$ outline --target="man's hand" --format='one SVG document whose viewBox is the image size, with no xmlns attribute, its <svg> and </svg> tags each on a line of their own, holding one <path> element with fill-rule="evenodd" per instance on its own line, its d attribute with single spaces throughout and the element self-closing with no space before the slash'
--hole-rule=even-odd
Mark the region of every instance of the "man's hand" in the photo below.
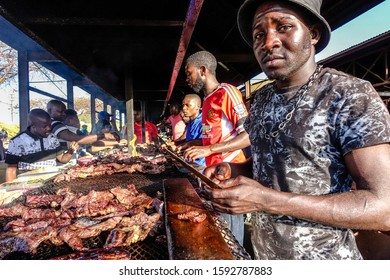
<svg viewBox="0 0 390 280">
<path fill-rule="evenodd" d="M 179 152 L 184 151 L 190 147 L 191 147 L 191 143 L 190 142 L 187 142 L 183 143 L 177 146 L 178 153 Z"/>
<path fill-rule="evenodd" d="M 72 154 L 79 149 L 79 145 L 78 142 L 74 141 L 72 141 L 69 146 L 68 153 L 71 154 Z"/>
<path fill-rule="evenodd" d="M 128 145 L 128 141 L 125 139 L 120 139 L 119 144 L 121 146 L 127 146 Z"/>
<path fill-rule="evenodd" d="M 202 145 L 202 140 L 200 139 L 196 139 L 192 140 L 182 143 L 178 145 L 178 152 L 182 152 L 183 150 L 183 152 L 191 147 L 195 146 L 199 146 Z"/>
<path fill-rule="evenodd" d="M 206 187 L 205 190 L 207 196 L 211 201 L 214 208 L 220 212 L 232 214 L 242 214 L 266 210 L 267 203 L 267 196 L 263 192 L 276 192 L 268 188 L 266 188 L 256 181 L 247 177 L 239 176 L 238 177 L 225 180 L 220 183 L 223 189 L 213 189 Z"/>
<path fill-rule="evenodd" d="M 104 133 L 104 138 L 108 140 L 117 140 L 115 141 L 120 142 L 120 136 L 115 132 L 111 133 Z"/>
<path fill-rule="evenodd" d="M 229 164 L 230 163 L 223 162 L 206 168 L 203 173 L 207 177 L 218 184 L 219 184 L 223 181 L 231 178 L 231 168 Z"/>
<path fill-rule="evenodd" d="M 196 159 L 206 157 L 212 154 L 212 152 L 210 148 L 210 146 L 192 146 L 185 150 L 184 157 L 186 159 L 189 161 L 193 161 Z"/>
</svg>

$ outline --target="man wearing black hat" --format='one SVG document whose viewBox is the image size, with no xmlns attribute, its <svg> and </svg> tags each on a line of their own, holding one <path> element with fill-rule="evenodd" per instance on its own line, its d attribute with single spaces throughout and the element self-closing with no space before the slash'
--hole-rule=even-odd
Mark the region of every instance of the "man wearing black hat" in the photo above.
<svg viewBox="0 0 390 280">
<path fill-rule="evenodd" d="M 253 159 L 244 164 L 223 163 L 205 170 L 205 175 L 216 180 L 220 180 L 224 190 L 208 190 L 215 209 L 233 214 L 252 213 L 252 242 L 256 259 L 361 259 L 352 229 L 390 231 L 390 188 L 388 181 L 390 170 L 390 117 L 380 97 L 370 83 L 331 68 L 325 68 L 315 63 L 315 54 L 325 48 L 329 41 L 331 32 L 328 23 L 320 14 L 321 0 L 268 1 L 246 0 L 238 11 L 238 27 L 244 39 L 252 48 L 262 70 L 274 82 L 265 86 L 257 93 L 244 126 L 250 138 Z M 350 191 L 353 180 L 356 184 L 357 190 Z"/>
</svg>

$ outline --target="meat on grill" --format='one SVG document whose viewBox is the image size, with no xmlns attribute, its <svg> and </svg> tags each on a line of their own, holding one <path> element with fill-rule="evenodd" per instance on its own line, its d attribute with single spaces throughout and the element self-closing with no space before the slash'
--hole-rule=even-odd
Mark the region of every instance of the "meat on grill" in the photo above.
<svg viewBox="0 0 390 280">
<path fill-rule="evenodd" d="M 157 212 L 151 215 L 141 212 L 134 216 L 130 217 L 123 217 L 119 223 L 117 228 L 111 231 L 106 241 L 105 248 L 109 248 L 121 246 L 128 246 L 132 244 L 143 240 L 147 237 L 149 233 L 156 225 L 160 218 L 160 216 Z"/>
<path fill-rule="evenodd" d="M 108 155 L 102 158 L 98 158 L 84 164 L 79 164 L 67 170 L 66 173 L 60 174 L 54 179 L 54 182 L 69 181 L 78 178 L 85 178 L 90 176 L 109 175 L 122 172 L 132 173 L 137 172 L 151 174 L 159 174 L 165 171 L 165 167 L 166 159 L 162 160 L 163 159 L 152 161 L 140 156 L 133 157 L 131 154 L 118 152 L 118 153 Z"/>
<path fill-rule="evenodd" d="M 15 205 L 15 206 L 7 208 L 0 208 L 0 217 L 6 217 L 19 216 L 25 211 L 29 208 L 28 207 L 21 205 Z"/>
<path fill-rule="evenodd" d="M 39 245 L 43 242 L 49 242 L 57 246 L 66 243 L 73 249 L 77 251 L 89 250 L 83 245 L 83 239 L 98 236 L 104 231 L 110 231 L 109 236 L 110 241 L 106 241 L 106 247 L 125 246 L 145 239 L 149 233 L 156 225 L 161 216 L 157 212 L 149 215 L 144 212 L 152 210 L 153 199 L 144 193 L 139 193 L 132 183 L 126 188 L 118 187 L 104 191 L 91 191 L 86 195 L 72 193 L 70 188 L 63 188 L 54 195 L 30 196 L 26 198 L 26 206 L 18 205 L 8 208 L 0 208 L 0 216 L 19 216 L 20 218 L 9 222 L 5 227 L 4 232 L 0 234 L 0 259 L 11 252 L 18 251 L 34 254 Z M 123 239 L 113 238 L 118 231 L 123 233 Z"/>
<path fill-rule="evenodd" d="M 79 222 L 75 222 L 75 223 L 69 226 L 62 228 L 59 233 L 59 237 L 69 245 L 73 250 L 79 251 L 88 250 L 84 246 L 82 240 L 83 239 L 100 235 L 101 232 L 113 229 L 123 217 L 114 217 L 102 222 L 90 226 L 86 226 L 85 224 Z"/>
<path fill-rule="evenodd" d="M 52 195 L 46 195 L 28 195 L 26 198 L 25 206 L 32 207 L 45 207 L 49 206 L 53 208 L 57 207 L 61 202 L 63 200 L 63 196 L 61 195 L 56 194 Z"/>
<path fill-rule="evenodd" d="M 205 213 L 200 213 L 197 211 L 188 211 L 177 215 L 177 218 L 180 220 L 187 220 L 193 222 L 200 223 L 204 221 L 207 217 Z"/>
</svg>

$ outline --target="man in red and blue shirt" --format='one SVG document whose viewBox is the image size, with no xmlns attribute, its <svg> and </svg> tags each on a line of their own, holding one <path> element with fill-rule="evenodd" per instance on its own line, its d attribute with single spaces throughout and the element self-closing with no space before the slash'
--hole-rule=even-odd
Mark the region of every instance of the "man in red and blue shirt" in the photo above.
<svg viewBox="0 0 390 280">
<path fill-rule="evenodd" d="M 196 93 L 203 92 L 204 98 L 202 109 L 202 146 L 193 146 L 186 149 L 184 156 L 187 160 L 194 160 L 198 158 L 205 157 L 206 161 L 206 167 L 223 162 L 230 162 L 237 163 L 244 162 L 246 159 L 242 149 L 250 145 L 249 136 L 244 130 L 243 125 L 248 114 L 246 107 L 243 101 L 241 93 L 235 86 L 225 83 L 219 83 L 216 77 L 217 60 L 212 54 L 206 51 L 200 51 L 193 54 L 187 58 L 185 68 L 188 84 Z M 244 219 L 243 215 L 237 215 L 221 214 L 227 222 L 232 232 L 240 243 L 243 244 L 244 228 Z"/>
</svg>

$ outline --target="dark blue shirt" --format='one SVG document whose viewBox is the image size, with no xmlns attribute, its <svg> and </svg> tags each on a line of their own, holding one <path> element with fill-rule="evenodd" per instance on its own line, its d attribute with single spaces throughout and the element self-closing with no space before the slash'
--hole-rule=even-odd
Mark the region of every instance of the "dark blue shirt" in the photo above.
<svg viewBox="0 0 390 280">
<path fill-rule="evenodd" d="M 202 111 L 200 111 L 200 113 L 194 120 L 190 121 L 187 125 L 186 137 L 186 141 L 188 141 L 202 138 Z M 205 158 L 200 158 L 195 160 L 195 162 L 199 164 L 199 165 L 206 166 Z"/>
</svg>

